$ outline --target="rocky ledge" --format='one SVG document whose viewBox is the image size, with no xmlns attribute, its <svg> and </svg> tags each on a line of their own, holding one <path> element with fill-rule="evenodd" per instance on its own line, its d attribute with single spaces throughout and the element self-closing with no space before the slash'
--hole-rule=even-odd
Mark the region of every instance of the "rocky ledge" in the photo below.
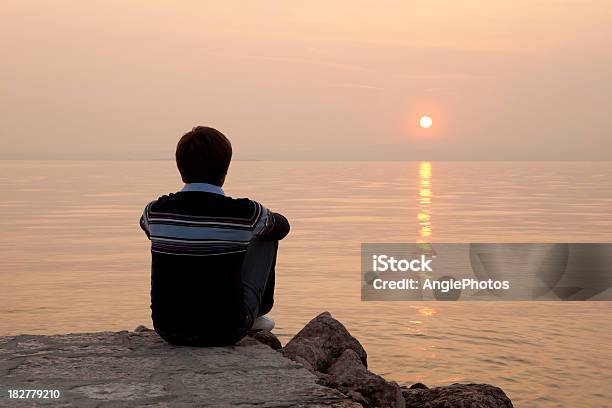
<svg viewBox="0 0 612 408">
<path fill-rule="evenodd" d="M 312 319 L 284 348 L 272 333 L 257 333 L 234 346 L 219 348 L 174 347 L 161 340 L 154 332 L 140 325 L 134 332 L 125 331 L 44 336 L 27 335 L 0 337 L 0 406 L 125 407 L 190 407 L 194 406 L 289 407 L 421 407 L 425 408 L 512 407 L 512 403 L 500 388 L 484 384 L 456 384 L 431 389 L 420 383 L 406 389 L 367 370 L 367 352 L 341 323 L 325 312 Z M 62 393 L 59 399 L 39 399 L 19 400 L 7 398 L 9 389 L 57 389 Z"/>
</svg>

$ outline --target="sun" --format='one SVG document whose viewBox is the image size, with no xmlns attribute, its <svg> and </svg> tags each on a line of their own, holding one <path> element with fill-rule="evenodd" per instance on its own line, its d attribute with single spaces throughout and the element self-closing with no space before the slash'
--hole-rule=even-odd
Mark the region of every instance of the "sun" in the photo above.
<svg viewBox="0 0 612 408">
<path fill-rule="evenodd" d="M 432 126 L 433 122 L 432 118 L 429 116 L 422 116 L 419 120 L 419 125 L 423 128 L 429 128 Z"/>
</svg>

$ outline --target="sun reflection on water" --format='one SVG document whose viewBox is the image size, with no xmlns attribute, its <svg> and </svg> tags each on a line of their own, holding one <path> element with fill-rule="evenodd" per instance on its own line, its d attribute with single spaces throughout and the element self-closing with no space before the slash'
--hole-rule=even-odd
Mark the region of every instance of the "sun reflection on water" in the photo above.
<svg viewBox="0 0 612 408">
<path fill-rule="evenodd" d="M 418 243 L 429 243 L 432 235 L 431 208 L 433 194 L 432 187 L 432 167 L 431 162 L 421 162 L 419 165 L 419 197 L 418 195 L 419 210 L 417 217 L 420 227 L 418 241 Z"/>
<path fill-rule="evenodd" d="M 423 252 L 435 257 L 436 253 L 431 244 L 432 234 L 432 201 L 433 197 L 432 182 L 432 166 L 431 162 L 421 162 L 419 165 L 419 193 L 418 198 L 419 210 L 417 217 L 420 227 L 417 242 Z M 421 307 L 417 312 L 423 316 L 432 316 L 438 312 L 434 309 L 429 307 Z M 425 274 L 422 278 L 428 277 Z"/>
<path fill-rule="evenodd" d="M 427 307 L 423 307 L 419 309 L 418 308 L 418 313 L 424 316 L 432 316 L 438 313 L 437 312 L 434 308 Z"/>
</svg>

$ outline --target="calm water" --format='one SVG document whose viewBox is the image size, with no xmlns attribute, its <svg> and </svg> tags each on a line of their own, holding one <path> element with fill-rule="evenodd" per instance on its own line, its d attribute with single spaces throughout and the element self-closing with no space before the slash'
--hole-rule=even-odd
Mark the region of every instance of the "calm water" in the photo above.
<svg viewBox="0 0 612 408">
<path fill-rule="evenodd" d="M 276 331 L 285 342 L 319 311 L 327 310 L 344 322 L 368 350 L 371 369 L 405 385 L 418 381 L 433 385 L 455 382 L 487 382 L 501 386 L 520 407 L 563 406 L 608 406 L 612 387 L 612 305 L 608 303 L 478 303 L 360 302 L 360 242 L 612 242 L 612 163 L 525 163 L 307 162 L 235 162 L 231 168 L 225 192 L 233 196 L 249 196 L 286 215 L 292 223 L 292 233 L 281 245 L 277 278 Z M 0 161 L 1 284 L 0 289 L 0 334 L 45 333 L 131 329 L 142 323 L 149 325 L 149 246 L 137 223 L 143 206 L 152 198 L 182 187 L 172 161 Z"/>
</svg>

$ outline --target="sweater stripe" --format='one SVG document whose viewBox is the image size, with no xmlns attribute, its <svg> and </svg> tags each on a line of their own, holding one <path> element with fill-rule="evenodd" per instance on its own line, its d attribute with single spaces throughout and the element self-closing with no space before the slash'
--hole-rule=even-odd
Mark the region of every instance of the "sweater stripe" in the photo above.
<svg viewBox="0 0 612 408">
<path fill-rule="evenodd" d="M 234 217 L 189 215 L 166 211 L 162 212 L 151 210 L 153 202 L 146 206 L 140 223 L 148 234 L 151 241 L 151 251 L 159 253 L 179 255 L 202 256 L 244 252 L 249 242 L 267 228 L 270 221 L 269 211 L 257 202 L 252 201 L 252 214 L 245 214 L 244 218 Z"/>
</svg>

